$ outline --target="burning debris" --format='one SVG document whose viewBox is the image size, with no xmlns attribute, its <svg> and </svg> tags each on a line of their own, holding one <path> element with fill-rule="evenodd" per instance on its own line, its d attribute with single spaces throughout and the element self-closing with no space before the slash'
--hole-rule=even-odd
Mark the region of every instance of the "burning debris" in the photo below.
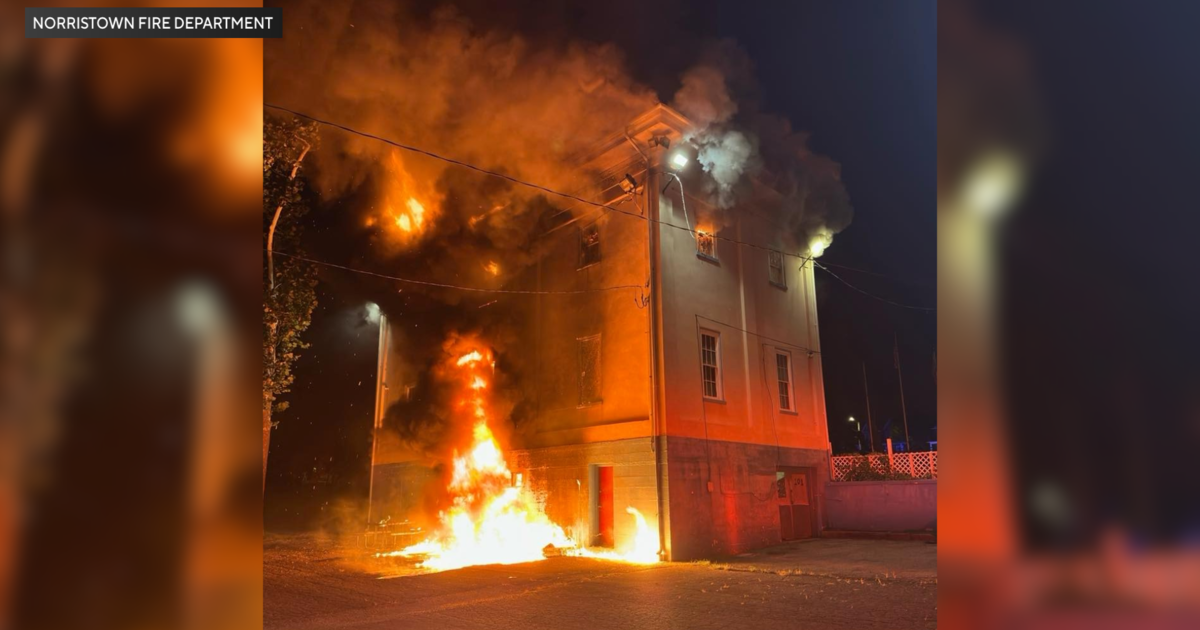
<svg viewBox="0 0 1200 630">
<path fill-rule="evenodd" d="M 476 565 L 520 563 L 541 560 L 550 556 L 569 555 L 642 563 L 657 563 L 659 542 L 656 530 L 648 526 L 640 512 L 630 506 L 627 511 L 635 517 L 637 527 L 632 546 L 623 552 L 589 550 L 581 547 L 545 514 L 526 484 L 516 483 L 489 423 L 493 419 L 488 395 L 495 364 L 490 352 L 475 349 L 457 358 L 454 363 L 461 393 L 456 415 L 473 423 L 470 447 L 463 453 L 454 452 L 452 474 L 447 489 L 451 497 L 451 505 L 439 515 L 439 527 L 426 540 L 398 551 L 377 554 L 381 557 L 422 557 L 419 567 L 439 571 Z"/>
</svg>

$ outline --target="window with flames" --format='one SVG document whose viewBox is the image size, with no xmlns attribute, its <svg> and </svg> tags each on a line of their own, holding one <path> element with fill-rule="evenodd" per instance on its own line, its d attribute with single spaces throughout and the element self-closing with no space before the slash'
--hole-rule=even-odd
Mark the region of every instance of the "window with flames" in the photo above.
<svg viewBox="0 0 1200 630">
<path fill-rule="evenodd" d="M 578 382 L 579 402 L 580 407 L 591 406 L 602 402 L 601 393 L 601 341 L 600 334 L 577 339 L 579 378 Z"/>
<path fill-rule="evenodd" d="M 696 236 L 697 250 L 697 254 L 702 257 L 713 260 L 717 260 L 715 240 L 715 234 L 705 231 L 697 231 Z"/>
<path fill-rule="evenodd" d="M 580 241 L 580 248 L 579 267 L 580 269 L 600 262 L 601 258 L 599 226 L 594 224 L 584 228 L 581 232 Z"/>
<path fill-rule="evenodd" d="M 786 288 L 786 277 L 783 264 L 783 256 L 782 252 L 771 250 L 768 255 L 769 259 L 769 279 L 771 284 L 778 286 L 782 288 Z"/>
</svg>

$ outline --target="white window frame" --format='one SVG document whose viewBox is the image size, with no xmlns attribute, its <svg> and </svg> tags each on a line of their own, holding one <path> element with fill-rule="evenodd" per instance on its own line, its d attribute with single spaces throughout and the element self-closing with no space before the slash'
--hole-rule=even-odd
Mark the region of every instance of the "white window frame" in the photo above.
<svg viewBox="0 0 1200 630">
<path fill-rule="evenodd" d="M 794 361 L 791 351 L 775 348 L 773 353 L 775 358 L 776 401 L 779 411 L 787 413 L 797 413 L 797 404 L 795 392 Z M 787 367 L 786 382 L 779 380 L 779 357 L 785 357 Z M 783 407 L 782 393 L 786 393 L 789 406 Z"/>
<path fill-rule="evenodd" d="M 787 277 L 785 261 L 783 252 L 775 250 L 769 250 L 768 255 L 768 278 L 770 284 L 779 288 L 787 289 Z M 774 268 L 772 261 L 773 256 L 777 256 L 779 261 L 780 280 L 778 282 L 771 278 L 772 269 Z"/>
<path fill-rule="evenodd" d="M 721 336 L 718 331 L 706 329 L 700 329 L 700 341 L 699 355 L 701 366 L 701 379 L 702 395 L 705 400 L 723 401 L 723 387 L 722 378 L 723 374 L 722 365 L 722 349 Z M 714 337 L 714 346 L 713 350 L 714 364 L 707 363 L 705 359 L 704 337 Z M 714 372 L 714 385 L 715 395 L 709 395 L 705 388 L 707 381 L 705 368 L 712 368 Z"/>
</svg>

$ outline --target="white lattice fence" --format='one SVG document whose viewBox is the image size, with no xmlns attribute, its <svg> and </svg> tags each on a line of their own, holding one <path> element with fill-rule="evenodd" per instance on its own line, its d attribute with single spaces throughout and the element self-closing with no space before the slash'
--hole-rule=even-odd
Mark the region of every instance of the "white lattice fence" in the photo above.
<svg viewBox="0 0 1200 630">
<path fill-rule="evenodd" d="M 868 467 L 873 472 L 884 477 L 897 476 L 908 476 L 914 478 L 937 478 L 937 451 L 926 451 L 928 452 L 895 453 L 890 456 L 886 453 L 866 455 L 844 455 L 832 457 L 832 477 L 834 481 L 844 481 L 852 470 Z"/>
</svg>

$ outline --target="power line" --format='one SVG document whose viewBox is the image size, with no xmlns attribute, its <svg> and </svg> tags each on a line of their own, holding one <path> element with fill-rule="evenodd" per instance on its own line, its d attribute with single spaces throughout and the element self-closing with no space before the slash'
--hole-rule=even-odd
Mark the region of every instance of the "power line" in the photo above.
<svg viewBox="0 0 1200 630">
<path fill-rule="evenodd" d="M 634 213 L 617 208 L 610 205 L 592 201 L 569 193 L 562 192 L 537 184 L 526 181 L 501 173 L 493 171 L 462 161 L 366 132 L 360 131 L 341 124 L 317 118 L 310 115 L 280 106 L 264 103 L 264 107 L 286 112 L 298 117 L 307 119 L 320 124 L 332 127 L 405 150 L 423 155 L 471 170 L 554 195 L 596 207 L 614 211 L 636 217 L 643 218 Z"/>
<path fill-rule="evenodd" d="M 722 322 L 702 315 L 696 314 L 697 318 L 705 320 L 712 323 L 745 333 L 786 346 L 797 349 L 813 354 L 821 354 L 820 351 L 808 348 L 789 342 L 781 340 L 764 335 Z"/>
<path fill-rule="evenodd" d="M 274 254 L 319 265 L 405 283 L 483 293 L 534 295 L 562 295 L 581 294 L 628 289 L 643 289 L 643 285 L 621 285 L 579 290 L 532 290 L 494 289 L 464 286 L 403 278 L 318 260 L 298 255 L 275 251 Z"/>
<path fill-rule="evenodd" d="M 924 286 L 931 286 L 928 282 L 903 278 L 880 273 L 872 271 L 826 261 L 823 265 L 860 273 L 894 281 L 905 284 Z"/>
<path fill-rule="evenodd" d="M 921 307 L 903 304 L 877 296 L 861 289 L 851 284 L 821 264 L 813 260 L 813 264 L 844 284 L 850 288 L 869 297 L 901 308 L 929 312 L 937 310 L 931 307 Z"/>
<path fill-rule="evenodd" d="M 462 161 L 366 132 L 361 131 L 342 124 L 326 120 L 288 108 L 264 102 L 264 107 L 284 112 L 356 135 L 381 142 L 400 149 L 419 154 L 490 176 L 499 178 L 516 184 L 581 203 L 690 233 L 695 239 L 701 231 L 642 215 L 610 205 L 589 200 L 573 194 L 562 192 L 508 175 L 490 170 Z M 715 233 L 704 233 L 714 239 L 769 252 L 773 252 L 807 261 L 811 257 L 719 235 Z M 901 304 L 879 297 L 855 287 L 839 277 L 824 266 L 817 264 L 817 266 L 851 288 L 870 297 L 899 307 L 917 310 L 932 311 L 936 309 Z M 459 287 L 452 285 L 444 285 L 448 288 L 461 288 L 465 290 L 485 291 L 484 289 Z M 398 280 L 418 283 L 422 282 L 393 278 Z M 442 286 L 435 283 L 423 283 L 435 286 Z M 505 292 L 500 290 L 486 290 L 493 292 Z M 313 261 L 317 264 L 330 264 Z"/>
</svg>

